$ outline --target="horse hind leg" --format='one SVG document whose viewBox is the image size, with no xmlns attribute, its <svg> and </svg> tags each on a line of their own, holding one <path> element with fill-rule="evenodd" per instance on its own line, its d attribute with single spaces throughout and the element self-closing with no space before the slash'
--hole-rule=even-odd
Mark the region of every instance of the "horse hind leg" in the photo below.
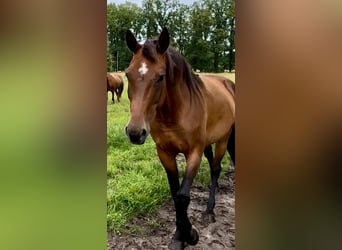
<svg viewBox="0 0 342 250">
<path fill-rule="evenodd" d="M 115 91 L 117 98 L 117 102 L 121 102 L 120 101 L 121 94 L 119 89 L 116 89 Z"/>
<path fill-rule="evenodd" d="M 118 102 L 120 102 L 120 99 L 124 88 L 124 84 L 122 81 L 121 85 L 117 90 L 117 94 Z"/>
<path fill-rule="evenodd" d="M 111 90 L 110 92 L 112 93 L 112 99 L 113 105 L 115 103 L 114 98 L 114 91 Z"/>
<path fill-rule="evenodd" d="M 204 151 L 204 154 L 207 159 L 208 163 L 210 167 L 211 173 L 211 177 L 212 175 L 212 169 L 214 168 L 213 163 L 214 165 L 214 158 L 213 154 L 212 145 L 210 145 L 206 147 Z M 206 210 L 205 213 L 203 215 L 203 219 L 207 219 L 204 217 L 208 217 L 207 214 L 208 214 Z M 218 184 L 216 181 L 216 185 L 218 188 Z M 212 186 L 212 185 L 213 184 L 209 185 Z"/>
<path fill-rule="evenodd" d="M 210 168 L 211 169 L 213 169 L 214 158 L 212 149 L 212 145 L 210 145 L 206 147 L 204 151 L 204 154 L 208 161 Z M 218 188 L 218 183 L 216 184 L 217 186 Z"/>
<path fill-rule="evenodd" d="M 215 222 L 215 216 L 214 212 L 215 202 L 215 195 L 216 189 L 218 186 L 218 179 L 220 175 L 221 171 L 221 162 L 224 155 L 227 149 L 226 142 L 220 142 L 216 143 L 215 153 L 215 157 L 213 159 L 213 155 L 212 151 L 211 146 L 209 146 L 204 150 L 205 155 L 208 160 L 210 167 L 211 182 L 210 186 L 209 197 L 206 211 L 203 214 L 203 220 L 204 224 L 208 224 L 214 222 Z"/>
<path fill-rule="evenodd" d="M 210 166 L 212 165 L 213 161 L 213 155 L 212 146 L 210 145 L 206 147 L 204 151 L 204 154 L 207 159 Z"/>
</svg>

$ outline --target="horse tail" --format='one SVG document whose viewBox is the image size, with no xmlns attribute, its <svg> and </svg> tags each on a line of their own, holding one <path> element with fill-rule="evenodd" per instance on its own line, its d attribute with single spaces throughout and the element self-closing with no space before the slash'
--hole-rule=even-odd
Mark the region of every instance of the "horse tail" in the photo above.
<svg viewBox="0 0 342 250">
<path fill-rule="evenodd" d="M 227 150 L 230 156 L 231 160 L 233 163 L 234 165 L 235 163 L 235 123 L 234 123 L 231 129 L 231 131 L 227 144 Z"/>
</svg>

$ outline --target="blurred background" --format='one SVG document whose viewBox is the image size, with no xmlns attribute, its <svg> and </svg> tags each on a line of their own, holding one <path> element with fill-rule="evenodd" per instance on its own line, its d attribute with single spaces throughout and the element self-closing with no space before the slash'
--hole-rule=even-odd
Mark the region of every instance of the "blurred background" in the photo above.
<svg viewBox="0 0 342 250">
<path fill-rule="evenodd" d="M 0 146 L 1 185 L 0 228 L 0 249 L 104 249 L 106 242 L 106 92 L 103 84 L 106 71 L 106 1 L 40 1 L 25 2 L 3 1 L 0 10 L 0 109 L 1 113 Z M 341 145 L 341 104 L 342 9 L 339 1 L 277 1 L 264 0 L 256 2 L 236 2 L 236 96 L 237 100 L 236 173 L 236 249 L 340 249 L 339 240 L 342 229 L 341 218 Z"/>
<path fill-rule="evenodd" d="M 0 128 L 0 164 L 1 168 L 0 181 L 0 222 L 0 249 L 104 249 L 106 244 L 106 105 L 104 84 L 106 71 L 106 3 L 101 1 L 55 1 L 41 1 L 6 1 L 1 3 L 0 12 Z"/>
</svg>

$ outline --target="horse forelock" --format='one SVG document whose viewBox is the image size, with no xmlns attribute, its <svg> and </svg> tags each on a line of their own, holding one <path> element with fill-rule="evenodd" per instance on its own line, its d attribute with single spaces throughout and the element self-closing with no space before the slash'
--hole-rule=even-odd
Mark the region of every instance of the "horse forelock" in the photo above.
<svg viewBox="0 0 342 250">
<path fill-rule="evenodd" d="M 177 83 L 181 82 L 185 84 L 189 90 L 191 96 L 195 95 L 197 96 L 201 95 L 201 88 L 203 87 L 203 83 L 201 79 L 196 75 L 192 71 L 191 67 L 183 56 L 178 52 L 174 49 L 170 47 L 165 53 L 166 63 L 166 77 L 168 81 L 173 82 L 177 82 Z M 157 51 L 156 47 L 157 43 L 157 40 L 152 40 L 148 39 L 142 46 L 142 55 L 147 59 L 153 62 L 157 62 Z"/>
<path fill-rule="evenodd" d="M 144 44 L 142 48 L 142 52 L 143 56 L 147 58 L 149 60 L 154 61 L 152 62 L 156 61 L 156 50 L 154 41 L 148 40 L 144 43 Z"/>
</svg>

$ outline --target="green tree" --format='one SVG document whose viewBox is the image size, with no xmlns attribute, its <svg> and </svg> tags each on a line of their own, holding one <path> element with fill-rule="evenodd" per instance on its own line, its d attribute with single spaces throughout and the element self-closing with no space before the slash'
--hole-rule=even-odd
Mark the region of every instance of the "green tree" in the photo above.
<svg viewBox="0 0 342 250">
<path fill-rule="evenodd" d="M 157 36 L 163 27 L 167 27 L 172 38 L 174 38 L 175 33 L 178 23 L 179 19 L 179 15 L 177 15 L 178 10 L 180 5 L 178 0 L 144 0 L 142 10 L 143 8 L 143 17 L 145 25 L 145 34 L 147 38 L 152 38 Z"/>
<path fill-rule="evenodd" d="M 157 36 L 163 27 L 168 27 L 171 39 L 171 45 L 187 58 L 194 69 L 198 69 L 202 71 L 213 71 L 218 72 L 227 69 L 231 71 L 235 66 L 235 0 L 203 0 L 197 1 L 191 6 L 180 4 L 178 0 L 144 0 L 141 8 L 134 4 L 128 2 L 119 5 L 111 4 L 107 5 L 107 69 L 111 71 L 116 69 L 123 70 L 128 66 L 132 55 L 125 45 L 125 34 L 127 29 L 131 30 L 140 42 L 147 38 L 152 38 Z"/>
<path fill-rule="evenodd" d="M 110 50 L 110 42 L 108 38 L 108 35 L 107 37 L 107 72 L 113 71 L 114 67 L 114 61 L 113 56 Z"/>
<path fill-rule="evenodd" d="M 190 22 L 190 41 L 185 50 L 185 54 L 193 68 L 196 70 L 207 71 L 213 71 L 213 55 L 210 49 L 210 39 L 211 29 L 213 22 L 210 10 L 204 7 L 203 3 L 199 3 L 195 2 L 191 7 Z"/>
<path fill-rule="evenodd" d="M 210 49 L 213 54 L 213 66 L 215 72 L 221 71 L 229 65 L 233 65 L 232 58 L 235 47 L 234 39 L 235 31 L 235 2 L 232 0 L 203 0 L 204 6 L 211 11 L 212 24 L 211 43 Z"/>
<path fill-rule="evenodd" d="M 235 1 L 231 1 L 231 2 L 228 9 L 227 10 L 229 18 L 229 28 L 228 33 L 229 31 L 228 40 L 228 53 L 229 51 L 228 58 L 228 67 L 227 67 L 230 72 L 235 68 L 235 24 Z"/>
<path fill-rule="evenodd" d="M 112 66 L 114 68 L 108 68 L 111 70 L 117 70 L 121 71 L 125 69 L 129 63 L 131 59 L 131 52 L 126 48 L 125 41 L 125 34 L 128 29 L 135 33 L 139 33 L 142 28 L 142 18 L 141 20 L 142 13 L 141 8 L 134 4 L 127 2 L 127 3 L 118 5 L 112 4 L 107 5 L 107 27 L 108 47 L 109 45 L 108 51 L 110 54 L 109 58 L 107 58 L 107 64 Z M 112 65 L 110 60 L 113 60 Z"/>
<path fill-rule="evenodd" d="M 173 32 L 172 34 L 174 39 L 174 43 L 173 46 L 177 48 L 182 55 L 185 55 L 185 48 L 188 46 L 189 42 L 189 37 L 191 36 L 190 29 L 190 7 L 188 6 L 183 4 L 179 4 L 173 13 L 172 17 L 173 19 Z"/>
</svg>

